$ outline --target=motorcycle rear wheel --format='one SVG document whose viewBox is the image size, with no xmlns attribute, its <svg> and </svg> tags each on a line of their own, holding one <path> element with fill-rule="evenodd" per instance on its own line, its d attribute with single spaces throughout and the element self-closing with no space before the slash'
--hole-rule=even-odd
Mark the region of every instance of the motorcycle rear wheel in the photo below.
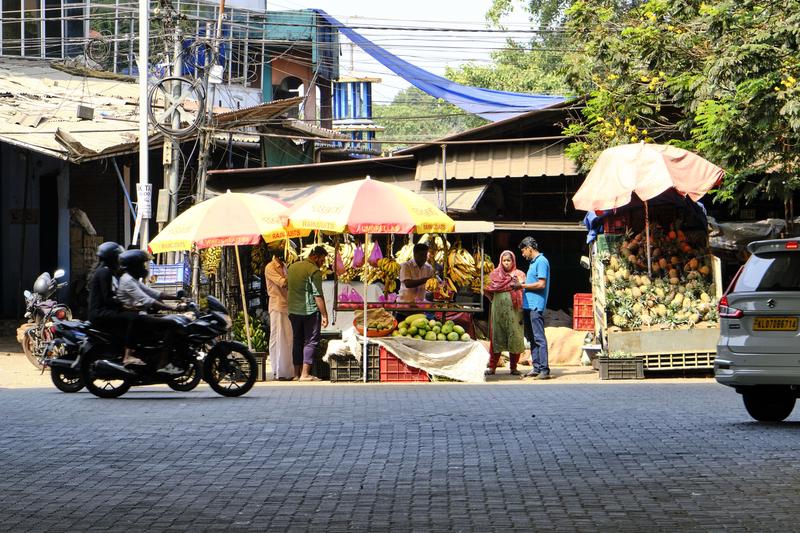
<svg viewBox="0 0 800 533">
<path fill-rule="evenodd" d="M 97 376 L 95 372 L 95 363 L 100 360 L 107 358 L 108 354 L 101 354 L 90 354 L 83 359 L 81 366 L 81 376 L 85 386 L 92 394 L 101 398 L 116 398 L 123 395 L 130 389 L 131 385 L 127 381 L 120 379 L 107 379 Z"/>
<path fill-rule="evenodd" d="M 72 393 L 80 391 L 84 386 L 83 380 L 79 372 L 66 372 L 62 369 L 51 368 L 51 378 L 54 385 L 61 391 L 67 393 Z"/>
<path fill-rule="evenodd" d="M 202 376 L 202 370 L 199 362 L 195 360 L 191 363 L 192 367 L 189 373 L 166 382 L 168 386 L 175 391 L 186 392 L 193 390 L 200 383 Z"/>
<path fill-rule="evenodd" d="M 216 347 L 206 356 L 203 368 L 203 377 L 212 389 L 219 394 L 228 397 L 236 397 L 247 393 L 254 385 L 257 375 L 257 367 L 255 357 L 247 350 L 234 347 L 227 347 L 223 349 Z"/>
</svg>

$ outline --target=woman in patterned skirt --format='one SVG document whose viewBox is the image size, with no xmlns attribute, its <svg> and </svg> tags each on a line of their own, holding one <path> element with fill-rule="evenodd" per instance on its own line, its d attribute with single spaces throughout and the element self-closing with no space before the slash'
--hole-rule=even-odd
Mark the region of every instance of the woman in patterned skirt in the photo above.
<svg viewBox="0 0 800 533">
<path fill-rule="evenodd" d="M 513 252 L 507 250 L 501 253 L 497 267 L 490 273 L 490 283 L 486 290 L 492 303 L 490 317 L 491 359 L 486 375 L 494 375 L 502 352 L 509 352 L 510 356 L 511 375 L 520 375 L 517 366 L 521 353 L 524 349 L 524 337 L 522 303 L 522 291 L 519 286 L 525 279 L 525 274 L 516 268 L 516 259 Z"/>
</svg>

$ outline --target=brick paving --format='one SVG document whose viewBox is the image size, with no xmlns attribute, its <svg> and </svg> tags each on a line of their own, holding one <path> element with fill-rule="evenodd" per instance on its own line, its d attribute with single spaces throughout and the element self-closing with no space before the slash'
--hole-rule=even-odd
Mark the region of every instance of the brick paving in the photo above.
<svg viewBox="0 0 800 533">
<path fill-rule="evenodd" d="M 482 385 L 440 384 L 402 385 L 261 386 L 239 399 L 221 398 L 204 386 L 188 394 L 159 388 L 135 389 L 119 400 L 100 400 L 85 392 L 67 395 L 50 388 L 0 389 L 0 531 L 266 531 L 491 531 L 528 530 L 595 531 L 687 530 L 740 531 L 797 530 L 796 514 L 800 504 L 800 454 L 797 447 L 800 408 L 785 425 L 762 425 L 750 421 L 736 392 L 709 382 L 560 384 L 556 382 Z"/>
</svg>

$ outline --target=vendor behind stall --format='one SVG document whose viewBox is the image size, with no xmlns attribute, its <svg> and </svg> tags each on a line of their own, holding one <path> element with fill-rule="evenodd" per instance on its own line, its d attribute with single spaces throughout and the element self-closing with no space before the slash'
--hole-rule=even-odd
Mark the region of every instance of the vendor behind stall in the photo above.
<svg viewBox="0 0 800 533">
<path fill-rule="evenodd" d="M 424 301 L 425 297 L 425 282 L 435 275 L 434 268 L 427 262 L 428 252 L 428 246 L 423 243 L 419 243 L 414 246 L 413 253 L 413 259 L 402 264 L 399 275 L 401 282 L 398 298 L 398 302 L 411 303 Z"/>
</svg>

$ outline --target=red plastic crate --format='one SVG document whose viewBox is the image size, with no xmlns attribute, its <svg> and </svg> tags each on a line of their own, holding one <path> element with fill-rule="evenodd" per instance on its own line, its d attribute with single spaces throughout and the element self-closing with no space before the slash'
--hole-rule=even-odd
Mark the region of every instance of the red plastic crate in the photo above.
<svg viewBox="0 0 800 533">
<path fill-rule="evenodd" d="M 425 382 L 429 381 L 429 375 L 424 371 L 407 365 L 383 347 L 380 347 L 380 382 Z"/>
<path fill-rule="evenodd" d="M 594 331 L 594 320 L 593 301 L 591 293 L 575 293 L 573 301 L 573 329 L 580 331 Z"/>
</svg>

